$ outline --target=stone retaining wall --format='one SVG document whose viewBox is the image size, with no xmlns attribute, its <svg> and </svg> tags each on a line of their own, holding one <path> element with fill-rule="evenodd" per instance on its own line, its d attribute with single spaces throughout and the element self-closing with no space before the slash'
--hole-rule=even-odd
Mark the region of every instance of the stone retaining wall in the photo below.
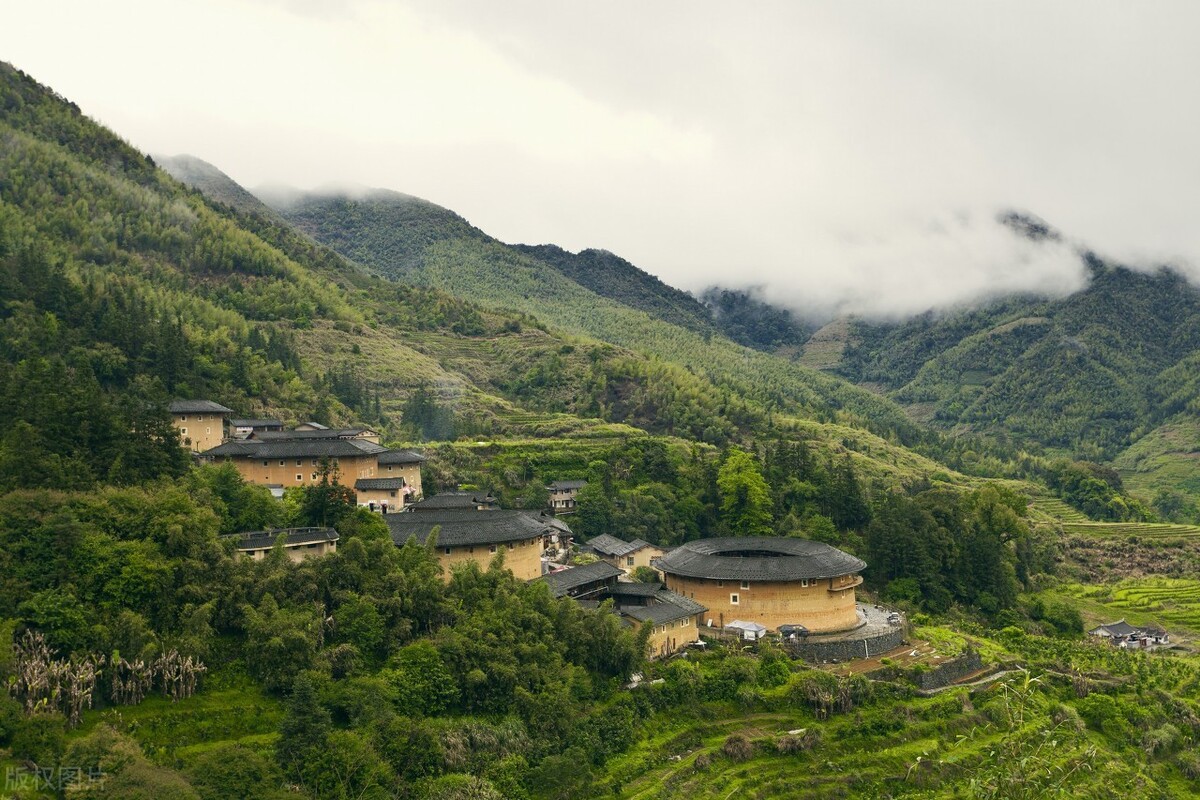
<svg viewBox="0 0 1200 800">
<path fill-rule="evenodd" d="M 982 660 L 978 652 L 971 649 L 958 658 L 944 663 L 926 672 L 918 672 L 912 675 L 912 679 L 920 689 L 925 690 L 938 689 L 949 685 L 983 668 Z"/>
<path fill-rule="evenodd" d="M 898 647 L 903 643 L 904 633 L 903 628 L 895 627 L 871 636 L 823 641 L 812 639 L 805 641 L 788 642 L 784 645 L 786 650 L 792 657 L 816 664 L 834 661 L 842 662 L 856 658 L 875 657 Z"/>
</svg>

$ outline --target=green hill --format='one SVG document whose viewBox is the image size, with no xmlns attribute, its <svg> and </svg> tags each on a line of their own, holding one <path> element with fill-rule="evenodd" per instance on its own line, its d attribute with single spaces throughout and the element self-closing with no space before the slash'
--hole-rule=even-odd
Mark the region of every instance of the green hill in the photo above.
<svg viewBox="0 0 1200 800">
<path fill-rule="evenodd" d="M 456 215 L 402 195 L 375 193 L 359 197 L 311 195 L 295 204 L 276 207 L 283 216 L 322 243 L 388 277 L 438 289 L 460 297 L 471 297 L 493 309 L 524 312 L 565 333 L 597 339 L 661 360 L 662 370 L 693 375 L 720 391 L 731 416 L 745 422 L 771 414 L 844 421 L 896 437 L 902 443 L 918 443 L 927 436 L 892 403 L 842 380 L 733 343 L 724 337 L 672 324 L 588 289 L 540 259 L 484 235 Z"/>
</svg>

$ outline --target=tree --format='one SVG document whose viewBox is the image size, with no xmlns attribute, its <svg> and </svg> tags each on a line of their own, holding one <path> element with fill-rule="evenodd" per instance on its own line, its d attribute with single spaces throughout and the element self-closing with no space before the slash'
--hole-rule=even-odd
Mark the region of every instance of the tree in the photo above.
<svg viewBox="0 0 1200 800">
<path fill-rule="evenodd" d="M 288 779 L 303 784 L 307 766 L 315 755 L 327 748 L 332 725 L 328 711 L 320 705 L 314 685 L 307 674 L 301 673 L 295 680 L 292 693 L 287 703 L 284 717 L 280 725 L 280 734 L 275 747 L 276 761 Z"/>
<path fill-rule="evenodd" d="M 772 534 L 772 501 L 769 488 L 764 478 L 756 458 L 750 453 L 735 447 L 729 451 L 719 471 L 717 481 L 721 502 L 722 521 L 731 534 L 741 536 L 763 536 Z"/>
<path fill-rule="evenodd" d="M 354 490 L 340 483 L 340 466 L 322 457 L 318 469 L 318 480 L 316 484 L 304 487 L 299 512 L 301 518 L 297 521 L 299 525 L 327 527 L 335 525 L 357 508 L 357 497 Z"/>
</svg>

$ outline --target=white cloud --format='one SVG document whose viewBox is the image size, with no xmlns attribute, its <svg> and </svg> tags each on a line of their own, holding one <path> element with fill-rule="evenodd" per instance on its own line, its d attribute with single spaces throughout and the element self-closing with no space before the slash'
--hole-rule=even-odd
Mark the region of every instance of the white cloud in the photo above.
<svg viewBox="0 0 1200 800">
<path fill-rule="evenodd" d="M 1031 248 L 991 222 L 999 208 L 1029 209 L 1106 255 L 1150 266 L 1169 259 L 1187 270 L 1200 261 L 1200 231 L 1193 219 L 1192 187 L 1200 184 L 1200 158 L 1194 146 L 1200 115 L 1194 84 L 1200 53 L 1191 39 L 1200 15 L 1195 4 L 876 2 L 842 4 L 603 3 L 453 0 L 432 4 L 295 0 L 169 4 L 124 0 L 112 3 L 24 3 L 8 11 L 0 39 L 4 55 L 146 150 L 195 153 L 247 185 L 361 183 L 415 194 L 448 206 L 503 240 L 605 247 L 681 286 L 763 285 L 771 296 L 798 306 L 901 313 L 1010 290 L 1071 291 L 1081 280 L 1080 267 L 1065 246 Z"/>
</svg>

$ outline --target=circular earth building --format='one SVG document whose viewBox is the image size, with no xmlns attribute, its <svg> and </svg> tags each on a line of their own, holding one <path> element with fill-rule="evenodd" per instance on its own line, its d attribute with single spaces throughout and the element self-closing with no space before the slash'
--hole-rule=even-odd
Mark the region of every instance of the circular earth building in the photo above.
<svg viewBox="0 0 1200 800">
<path fill-rule="evenodd" d="M 721 627 L 735 620 L 758 623 L 773 631 L 781 625 L 803 625 L 810 633 L 825 633 L 853 629 L 858 623 L 854 588 L 863 582 L 859 574 L 866 566 L 864 561 L 826 544 L 802 539 L 776 537 L 730 537 L 690 541 L 656 560 L 655 565 L 664 575 L 667 588 L 708 607 L 704 622 Z"/>
</svg>

